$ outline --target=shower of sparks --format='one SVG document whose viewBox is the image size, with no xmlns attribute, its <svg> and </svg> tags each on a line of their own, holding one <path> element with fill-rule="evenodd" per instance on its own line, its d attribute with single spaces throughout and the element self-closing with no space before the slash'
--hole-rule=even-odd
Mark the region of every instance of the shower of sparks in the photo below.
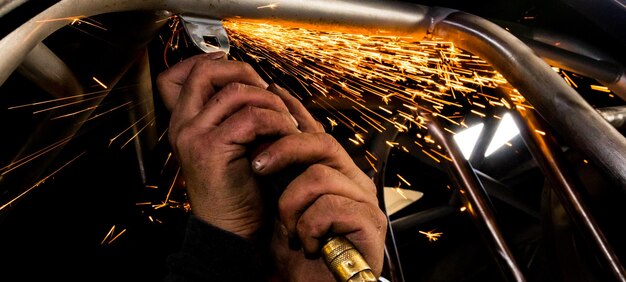
<svg viewBox="0 0 626 282">
<path fill-rule="evenodd" d="M 71 137 L 66 137 L 45 147 L 18 160 L 14 161 L 2 168 L 0 168 L 0 172 L 1 172 L 0 176 L 3 176 L 8 173 L 48 153 L 68 143 L 71 139 Z"/>
<path fill-rule="evenodd" d="M 44 177 L 33 185 L 25 190 L 20 194 L 0 207 L 0 211 L 4 209 L 9 206 L 16 201 L 26 195 L 30 192 L 35 188 L 38 187 L 51 177 L 53 177 L 59 172 L 71 164 L 85 154 L 85 152 L 83 152 L 66 163 L 48 175 Z"/>
<path fill-rule="evenodd" d="M 433 242 L 438 240 L 443 234 L 442 232 L 434 232 L 435 230 L 424 232 L 426 231 L 419 231 L 420 234 L 422 234 L 427 237 L 430 242 Z"/>
<path fill-rule="evenodd" d="M 228 21 L 223 23 L 230 37 L 231 44 L 257 63 L 262 73 L 273 80 L 288 75 L 296 79 L 306 89 L 305 93 L 293 93 L 302 99 L 301 94 L 308 95 L 312 103 L 321 107 L 328 115 L 325 120 L 332 129 L 341 124 L 352 130 L 355 137 L 347 140 L 356 145 L 366 144 L 363 135 L 370 130 L 382 132 L 392 127 L 401 132 L 406 132 L 412 127 L 426 129 L 424 120 L 419 113 L 431 113 L 458 128 L 446 129 L 451 132 L 463 128 L 465 116 L 458 112 L 463 109 L 482 118 L 487 117 L 486 107 L 502 107 L 504 111 L 512 107 L 503 99 L 485 92 L 500 87 L 510 90 L 509 99 L 517 107 L 530 108 L 523 97 L 508 85 L 504 77 L 492 69 L 484 60 L 458 49 L 450 42 L 433 40 L 416 42 L 409 38 L 377 36 L 331 32 L 324 32 L 259 23 Z M 359 114 L 358 120 L 343 113 L 335 105 L 342 101 Z M 445 152 L 421 150 L 438 163 Z M 408 151 L 407 147 L 389 139 L 388 146 Z M 418 146 L 423 147 L 420 143 L 427 140 L 416 140 Z"/>
</svg>

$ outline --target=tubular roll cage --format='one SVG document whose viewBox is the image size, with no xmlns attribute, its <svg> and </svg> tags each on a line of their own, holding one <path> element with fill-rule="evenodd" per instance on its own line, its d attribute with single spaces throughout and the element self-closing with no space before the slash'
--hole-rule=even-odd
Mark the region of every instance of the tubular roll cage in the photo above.
<svg viewBox="0 0 626 282">
<path fill-rule="evenodd" d="M 517 110 L 515 114 L 523 138 L 533 156 L 563 202 L 566 210 L 608 272 L 619 281 L 626 281 L 626 272 L 579 195 L 580 184 L 562 164 L 561 151 L 553 139 L 536 137 L 532 130 L 550 127 L 607 174 L 616 186 L 626 190 L 626 138 L 608 122 L 556 73 L 546 61 L 558 63 L 563 69 L 578 70 L 592 62 L 600 62 L 588 57 L 563 50 L 556 50 L 535 42 L 524 42 L 491 21 L 460 11 L 401 2 L 365 0 L 280 0 L 278 9 L 257 9 L 269 2 L 265 0 L 146 0 L 140 1 L 120 0 L 87 1 L 75 0 L 62 0 L 32 18 L 11 32 L 0 41 L 0 50 L 4 51 L 0 63 L 0 86 L 18 68 L 26 72 L 41 70 L 44 63 L 48 72 L 39 73 L 35 82 L 55 91 L 79 92 L 81 87 L 64 63 L 41 42 L 51 34 L 66 25 L 66 21 L 43 21 L 80 15 L 87 17 L 107 13 L 144 10 L 151 11 L 162 11 L 173 14 L 186 14 L 218 20 L 233 18 L 253 20 L 271 20 L 310 28 L 340 31 L 349 29 L 367 34 L 378 34 L 408 36 L 418 39 L 437 37 L 452 42 L 460 48 L 479 56 L 490 64 L 529 101 L 537 113 Z M 473 208 L 472 216 L 507 280 L 526 281 L 499 229 L 483 185 L 469 162 L 464 159 L 458 148 L 435 121 L 430 121 L 429 130 L 447 150 L 452 159 L 449 170 L 452 178 L 467 192 L 466 200 Z M 586 74 L 598 79 L 622 98 L 626 100 L 626 75 L 619 65 L 602 62 L 610 66 L 605 68 L 585 68 Z M 387 248 L 387 261 L 393 281 L 404 281 L 392 236 Z M 26 1 L 14 0 L 0 6 L 0 17 Z"/>
</svg>

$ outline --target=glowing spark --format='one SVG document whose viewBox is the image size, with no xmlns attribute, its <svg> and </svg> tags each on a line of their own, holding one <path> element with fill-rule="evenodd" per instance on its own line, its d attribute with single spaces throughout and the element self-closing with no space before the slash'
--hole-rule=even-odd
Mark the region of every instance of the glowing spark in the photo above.
<svg viewBox="0 0 626 282">
<path fill-rule="evenodd" d="M 432 231 L 423 232 L 425 231 L 420 231 L 418 232 L 426 236 L 430 242 L 432 242 L 436 241 L 441 237 L 443 233 L 441 232 L 433 232 L 436 230 L 430 230 Z"/>
<path fill-rule="evenodd" d="M 398 145 L 400 144 L 397 142 L 395 142 L 385 141 L 388 146 L 392 148 Z"/>
<path fill-rule="evenodd" d="M 397 177 L 409 186 L 411 186 L 411 184 L 401 176 L 402 175 L 397 174 Z"/>
<path fill-rule="evenodd" d="M 462 213 L 463 212 L 467 210 L 467 207 L 463 206 L 459 209 Z"/>
<path fill-rule="evenodd" d="M 406 200 L 409 200 L 408 197 L 406 197 L 404 193 L 399 187 L 400 186 L 396 187 L 395 186 L 394 191 L 395 191 L 402 197 Z"/>
<path fill-rule="evenodd" d="M 118 238 L 127 231 L 126 230 L 125 228 L 124 230 L 123 230 L 110 240 L 106 243 L 110 244 Z"/>
<path fill-rule="evenodd" d="M 374 172 L 378 173 L 378 171 L 376 167 L 376 166 L 373 161 L 371 161 L 369 156 L 366 155 L 365 157 L 369 164 L 372 168 L 374 171 Z"/>
<path fill-rule="evenodd" d="M 370 152 L 366 150 L 366 154 L 369 155 L 372 159 L 377 160 L 379 159 L 377 158 Z"/>
<path fill-rule="evenodd" d="M 422 152 L 434 160 L 438 163 L 442 162 L 437 158 L 431 154 L 424 150 L 421 150 Z"/>
<path fill-rule="evenodd" d="M 115 229 L 115 225 L 113 225 L 111 229 L 109 231 L 105 236 L 101 242 L 100 244 L 103 245 L 105 242 L 113 233 Z"/>
<path fill-rule="evenodd" d="M 543 136 L 547 135 L 546 134 L 545 132 L 537 129 L 536 128 L 535 132 Z"/>
<path fill-rule="evenodd" d="M 105 89 L 108 89 L 108 87 L 103 83 L 95 77 L 92 77 L 92 79 L 102 87 Z"/>
<path fill-rule="evenodd" d="M 147 112 L 144 116 L 140 118 L 135 122 L 128 127 L 120 133 L 114 137 L 109 140 L 109 148 L 113 142 L 122 135 L 126 132 L 131 129 L 140 122 L 144 119 L 149 116 L 154 112 L 152 111 Z M 132 141 L 132 138 L 131 139 Z"/>
<path fill-rule="evenodd" d="M 160 174 L 164 174 L 163 173 L 172 155 L 172 152 L 169 152 L 167 157 L 164 163 L 160 172 Z"/>
<path fill-rule="evenodd" d="M 153 118 L 149 121 L 140 129 L 128 140 L 120 147 L 123 148 L 128 144 L 134 139 L 150 125 L 152 125 L 154 121 L 157 118 Z"/>
<path fill-rule="evenodd" d="M 608 87 L 604 86 L 596 85 L 590 85 L 591 89 L 597 91 L 609 93 L 611 93 L 611 91 Z"/>
</svg>

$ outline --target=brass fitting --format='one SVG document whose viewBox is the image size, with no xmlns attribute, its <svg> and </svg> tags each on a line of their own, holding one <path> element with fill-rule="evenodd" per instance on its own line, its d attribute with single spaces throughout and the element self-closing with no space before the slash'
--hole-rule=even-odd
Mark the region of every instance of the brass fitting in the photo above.
<svg viewBox="0 0 626 282">
<path fill-rule="evenodd" d="M 378 281 L 376 277 L 373 273 L 370 267 L 352 243 L 343 236 L 335 236 L 328 238 L 321 251 L 326 263 L 338 282 L 374 282 Z"/>
</svg>

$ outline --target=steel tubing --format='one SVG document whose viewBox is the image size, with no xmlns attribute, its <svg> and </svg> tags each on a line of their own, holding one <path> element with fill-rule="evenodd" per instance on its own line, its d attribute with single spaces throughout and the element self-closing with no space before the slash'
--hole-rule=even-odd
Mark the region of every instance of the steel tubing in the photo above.
<svg viewBox="0 0 626 282">
<path fill-rule="evenodd" d="M 569 169 L 562 152 L 553 136 L 549 134 L 550 130 L 543 125 L 544 121 L 531 110 L 517 110 L 513 116 L 520 130 L 520 134 L 533 157 L 554 189 L 567 213 L 586 240 L 585 240 L 602 263 L 602 267 L 606 267 L 617 281 L 626 281 L 626 271 L 601 230 L 582 198 L 581 191 L 584 191 L 581 181 Z M 537 133 L 537 130 L 548 133 L 544 135 Z"/>
<path fill-rule="evenodd" d="M 43 43 L 39 43 L 29 53 L 17 70 L 24 76 L 54 97 L 59 98 L 67 97 L 77 95 L 82 93 L 82 88 L 76 77 L 67 65 L 48 48 Z"/>
<path fill-rule="evenodd" d="M 626 192 L 626 138 L 612 126 L 553 70 L 527 46 L 513 35 L 490 21 L 468 13 L 458 12 L 449 15 L 435 25 L 433 36 L 443 38 L 453 42 L 460 48 L 479 56 L 488 62 L 507 79 L 509 83 L 521 93 L 548 123 L 571 145 L 582 152 L 595 164 L 608 173 L 614 183 Z"/>
<path fill-rule="evenodd" d="M 86 1 L 78 0 L 62 0 L 31 19 L 0 40 L 0 50 L 3 50 L 3 56 L 0 62 L 0 86 L 21 63 L 24 57 L 40 42 L 55 31 L 70 23 L 77 17 L 86 17 L 108 13 L 143 10 L 154 11 L 166 11 L 173 14 L 191 14 L 216 19 L 272 20 L 273 22 L 296 23 L 300 26 L 339 31 L 346 30 L 371 34 L 412 36 L 422 39 L 432 25 L 433 19 L 445 14 L 441 10 L 404 2 L 365 0 L 282 0 L 272 7 L 267 0 L 232 0 L 228 1 L 214 0 L 146 0 L 142 1 L 120 0 Z"/>
<path fill-rule="evenodd" d="M 587 77 L 595 79 L 610 89 L 622 99 L 626 101 L 626 72 L 622 66 L 610 61 L 599 60 L 582 55 L 550 45 L 540 42 L 532 40 L 523 40 L 524 43 L 535 51 L 537 55 L 544 59 L 548 63 L 552 66 L 577 73 Z"/>
<path fill-rule="evenodd" d="M 526 281 L 526 280 L 512 253 L 499 229 L 499 225 L 493 207 L 485 190 L 470 163 L 466 160 L 458 146 L 453 140 L 446 135 L 436 119 L 430 118 L 427 124 L 428 130 L 437 141 L 444 147 L 452 160 L 448 168 L 452 179 L 461 187 L 463 197 L 467 205 L 467 209 L 484 239 L 495 258 L 505 278 L 509 281 Z"/>
</svg>

